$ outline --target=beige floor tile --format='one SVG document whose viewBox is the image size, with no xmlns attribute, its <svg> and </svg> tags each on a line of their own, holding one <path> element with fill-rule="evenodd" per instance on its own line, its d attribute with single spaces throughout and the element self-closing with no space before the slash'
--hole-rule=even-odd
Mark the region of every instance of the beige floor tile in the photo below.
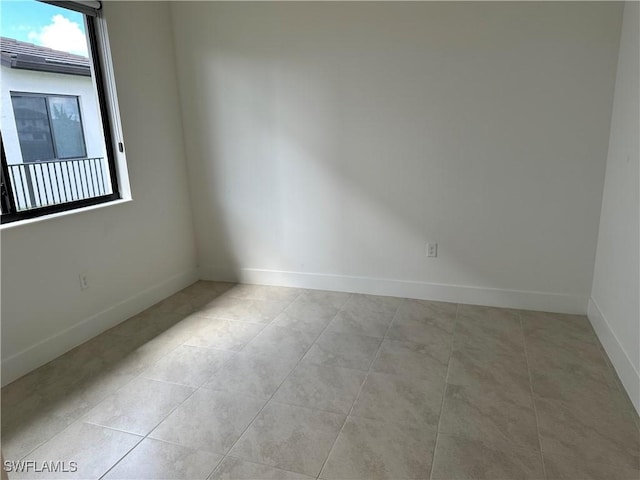
<svg viewBox="0 0 640 480">
<path fill-rule="evenodd" d="M 137 378 L 132 381 L 103 401 L 87 413 L 83 420 L 88 423 L 99 425 L 140 435 L 146 435 L 176 407 L 182 403 L 193 392 L 192 388 L 181 385 L 172 384 L 143 378 Z"/>
<path fill-rule="evenodd" d="M 400 316 L 417 319 L 430 319 L 438 321 L 446 330 L 451 331 L 452 327 L 451 321 L 455 321 L 458 305 L 453 303 L 414 299 L 403 299 L 399 306 L 398 313 Z"/>
<path fill-rule="evenodd" d="M 41 393 L 35 393 L 26 395 L 17 403 L 9 405 L 2 405 L 2 431 L 4 431 L 15 425 L 19 425 L 28 420 L 36 414 L 41 413 L 47 410 L 46 400 Z"/>
<path fill-rule="evenodd" d="M 543 371 L 539 370 L 531 372 L 531 379 L 533 390 L 537 396 L 553 400 L 558 400 L 577 408 L 583 404 L 587 406 L 598 404 L 604 409 L 608 409 L 615 405 L 618 409 L 622 403 L 622 394 L 616 387 L 612 379 L 589 371 L 583 367 L 575 368 L 575 375 L 572 371 L 550 370 Z"/>
<path fill-rule="evenodd" d="M 301 295 L 303 298 L 309 301 L 313 301 L 323 305 L 329 305 L 338 309 L 342 307 L 351 296 L 352 294 L 345 292 L 318 290 L 309 289 L 304 291 Z"/>
<path fill-rule="evenodd" d="M 527 349 L 531 374 L 532 387 L 535 394 L 542 397 L 561 400 L 565 402 L 578 403 L 585 401 L 598 401 L 604 404 L 615 402 L 623 403 L 623 398 L 617 384 L 615 374 L 606 363 L 599 346 L 581 342 L 577 343 L 569 349 L 539 341 L 528 342 Z"/>
<path fill-rule="evenodd" d="M 477 323 L 481 323 L 485 327 L 489 327 L 493 323 L 497 328 L 499 332 L 513 323 L 519 324 L 520 320 L 520 311 L 514 309 L 493 307 L 481 305 L 463 304 L 458 304 L 457 311 L 457 320 L 462 320 L 466 319 L 473 320 Z"/>
<path fill-rule="evenodd" d="M 49 437 L 44 433 L 50 429 L 44 426 L 67 425 L 80 418 L 109 395 L 116 391 L 134 378 L 130 375 L 122 375 L 117 372 L 107 371 L 99 371 L 93 376 L 72 384 L 64 382 L 58 385 L 50 385 L 42 388 L 36 393 L 24 398 L 18 404 L 2 406 L 2 428 L 4 433 L 18 434 L 25 442 L 34 433 L 40 431 L 39 435 L 46 435 L 39 441 L 44 443 Z"/>
<path fill-rule="evenodd" d="M 119 338 L 112 335 L 112 346 L 103 354 L 102 358 L 109 369 L 123 375 L 138 375 L 147 368 L 175 349 L 179 345 L 175 342 L 170 342 L 158 337 L 145 341 L 135 337 L 129 337 Z"/>
<path fill-rule="evenodd" d="M 537 413 L 540 437 L 543 453 L 550 453 L 577 458 L 583 461 L 609 464 L 632 469 L 640 469 L 640 433 L 635 423 L 614 405 L 604 408 L 599 404 L 588 405 L 585 401 L 579 405 L 569 404 L 536 396 L 534 399 Z"/>
<path fill-rule="evenodd" d="M 213 480 L 310 480 L 316 478 L 297 473 L 290 472 L 265 465 L 249 462 L 235 457 L 227 456 L 224 460 L 218 467 L 210 478 Z"/>
<path fill-rule="evenodd" d="M 269 325 L 263 330 L 250 342 L 246 346 L 243 350 L 245 353 L 284 358 L 296 362 L 303 357 L 318 335 L 308 331 L 296 330 L 281 327 L 273 325 Z"/>
<path fill-rule="evenodd" d="M 177 345 L 183 344 L 203 329 L 206 325 L 210 325 L 212 322 L 210 318 L 204 316 L 197 311 L 188 315 L 182 316 L 180 320 L 157 334 L 154 339 L 158 341 L 164 341 L 168 343 L 173 343 Z"/>
<path fill-rule="evenodd" d="M 193 336 L 184 342 L 185 344 L 198 347 L 211 348 L 236 351 L 240 350 L 264 328 L 264 325 L 232 321 L 213 318 L 208 318 L 206 322 L 200 324 Z"/>
<path fill-rule="evenodd" d="M 28 398 L 43 388 L 48 372 L 49 364 L 47 364 L 6 385 L 1 389 L 0 402 L 2 410 L 13 407 L 22 403 Z"/>
<path fill-rule="evenodd" d="M 222 455 L 197 450 L 148 438 L 141 442 L 130 452 L 103 478 L 107 480 L 206 480 L 222 459 Z"/>
<path fill-rule="evenodd" d="M 640 431 L 640 417 L 630 397 L 627 393 L 625 388 L 616 374 L 615 375 L 615 382 L 617 386 L 617 390 L 618 394 L 620 411 L 626 416 L 631 417 L 634 422 Z"/>
<path fill-rule="evenodd" d="M 135 378 L 133 375 L 121 374 L 117 371 L 105 371 L 101 372 L 97 372 L 95 376 L 84 380 L 76 384 L 70 388 L 66 387 L 53 391 L 49 388 L 49 393 L 44 397 L 47 405 L 47 411 L 57 416 L 67 418 L 71 420 L 78 420 L 94 407 L 106 398 L 130 382 Z"/>
<path fill-rule="evenodd" d="M 318 365 L 339 367 L 356 369 L 364 371 L 368 370 L 375 356 L 381 341 L 377 338 L 355 335 L 349 335 L 325 331 L 316 341 L 316 343 L 310 348 L 305 357 L 305 361 Z"/>
<path fill-rule="evenodd" d="M 16 461 L 20 460 L 26 456 L 36 448 L 49 440 L 69 426 L 74 421 L 70 419 L 58 417 L 49 413 L 44 413 L 40 412 L 25 418 L 9 427 L 3 427 L 1 432 L 2 450 L 5 460 L 10 461 Z M 10 411 L 4 410 L 2 412 L 3 418 L 10 415 Z"/>
<path fill-rule="evenodd" d="M 417 300 L 404 300 L 400 305 L 387 334 L 387 338 L 398 340 L 427 344 L 437 343 L 443 345 L 452 342 L 457 305 L 448 303 Z"/>
<path fill-rule="evenodd" d="M 596 345 L 597 341 L 595 334 L 586 316 L 582 315 L 572 315 L 543 312 L 525 311 L 520 311 L 520 314 L 525 335 L 525 341 L 538 340 L 544 341 L 550 344 L 569 347 L 574 347 L 577 342 L 584 342 Z"/>
<path fill-rule="evenodd" d="M 134 336 L 144 336 L 148 338 L 153 338 L 158 331 L 153 326 L 149 324 L 149 313 L 144 312 L 134 316 L 118 324 L 106 331 L 106 333 L 110 335 L 127 337 Z M 167 314 L 171 316 L 176 314 Z"/>
<path fill-rule="evenodd" d="M 548 480 L 638 480 L 640 477 L 640 470 L 607 464 L 594 463 L 571 457 L 564 457 L 552 454 L 544 455 L 544 462 Z"/>
<path fill-rule="evenodd" d="M 271 397 L 296 365 L 296 360 L 291 360 L 285 356 L 255 355 L 244 352 L 240 352 L 213 375 L 203 387 L 209 389 L 225 391 L 245 395 L 266 401 Z"/>
<path fill-rule="evenodd" d="M 500 450 L 507 449 L 516 446 L 524 449 L 539 450 L 539 444 L 535 412 L 531 395 L 527 396 L 499 389 L 477 387 L 448 384 L 446 390 L 439 427 L 439 432 L 455 436 L 462 435 L 470 439 L 483 440 L 485 444 Z"/>
<path fill-rule="evenodd" d="M 176 334 L 171 334 L 177 330 L 175 327 L 180 324 L 188 323 L 194 317 L 198 316 L 197 311 L 179 314 L 176 313 L 152 316 L 150 322 L 153 326 L 155 330 L 154 339 L 158 341 L 172 342 L 177 344 L 182 343 L 183 338 L 177 338 Z"/>
<path fill-rule="evenodd" d="M 149 308 L 148 311 L 156 313 L 168 313 L 166 312 L 174 313 L 187 314 L 194 311 L 194 307 L 192 304 L 190 296 L 188 293 L 178 292 L 165 299 Z"/>
<path fill-rule="evenodd" d="M 269 323 L 289 305 L 289 302 L 266 300 L 254 300 L 230 297 L 220 297 L 198 310 L 198 313 L 206 316 L 236 321 L 265 324 Z"/>
<path fill-rule="evenodd" d="M 200 308 L 216 298 L 234 286 L 232 283 L 207 281 L 201 280 L 180 291 L 188 298 L 191 305 L 196 309 Z"/>
<path fill-rule="evenodd" d="M 467 479 L 484 480 L 543 479 L 544 475 L 540 453 L 521 449 L 499 450 L 483 441 L 462 436 L 451 436 L 439 433 L 431 479 L 436 480 Z"/>
<path fill-rule="evenodd" d="M 274 397 L 274 401 L 338 413 L 348 413 L 359 391 L 366 374 L 362 371 L 332 367 L 321 367 L 302 361 L 280 387 Z"/>
<path fill-rule="evenodd" d="M 354 479 L 381 480 L 416 479 L 428 479 L 431 465 L 436 433 L 435 427 L 417 427 L 413 425 L 402 425 L 386 422 L 353 417 L 348 417 L 346 423 L 333 447 L 320 476 L 325 480 Z"/>
<path fill-rule="evenodd" d="M 351 412 L 353 416 L 413 425 L 437 425 L 441 407 L 445 384 L 443 378 L 430 381 L 411 377 L 379 373 L 369 373 Z"/>
<path fill-rule="evenodd" d="M 294 301 L 281 313 L 274 320 L 273 325 L 298 330 L 308 331 L 317 335 L 321 333 L 336 315 L 339 309 L 335 304 L 335 300 L 331 299 L 327 301 L 318 295 L 314 296 L 309 296 L 305 294 L 300 296 Z"/>
<path fill-rule="evenodd" d="M 119 342 L 126 346 L 136 343 L 137 347 L 145 342 L 133 339 L 124 339 L 106 334 L 102 334 L 78 346 L 61 356 L 41 367 L 34 373 L 38 380 L 37 387 L 38 392 L 49 391 L 73 387 L 79 383 L 93 378 L 107 371 L 114 369 L 114 360 L 121 357 L 114 355 Z M 125 374 L 130 372 L 122 372 Z"/>
<path fill-rule="evenodd" d="M 380 338 L 384 336 L 391 321 L 401 301 L 400 299 L 392 297 L 375 296 L 367 295 L 352 295 L 329 325 L 328 330 L 348 334 L 363 335 Z"/>
<path fill-rule="evenodd" d="M 316 477 L 317 476 L 344 421 L 345 416 L 301 407 L 270 402 L 247 430 L 229 454 L 246 460 Z"/>
<path fill-rule="evenodd" d="M 6 460 L 74 460 L 81 469 L 61 476 L 97 479 L 111 468 L 107 478 L 310 479 L 422 479 L 432 478 L 479 479 L 542 478 L 542 454 L 549 479 L 639 479 L 640 466 L 640 421 L 586 317 L 324 291 L 198 281 L 133 318 L 75 348 L 2 389 L 2 446 Z"/>
<path fill-rule="evenodd" d="M 164 308 L 170 310 L 175 305 L 182 308 L 183 313 L 186 309 L 186 305 L 191 306 L 195 311 L 226 292 L 238 284 L 226 282 L 220 282 L 200 280 L 178 292 L 173 296 L 168 298 L 172 301 Z M 158 306 L 164 305 L 162 301 Z"/>
<path fill-rule="evenodd" d="M 112 363 L 106 354 L 113 348 L 114 336 L 100 335 L 8 385 L 2 389 L 2 424 L 3 428 L 19 423 L 35 414 L 54 414 L 75 420 L 113 391 L 131 380 L 133 376 L 114 371 Z"/>
<path fill-rule="evenodd" d="M 47 472 L 46 477 L 41 473 L 28 472 L 22 473 L 9 473 L 10 480 L 19 479 L 86 479 L 98 479 L 113 465 L 138 443 L 143 438 L 132 434 L 81 422 L 76 422 L 29 454 L 28 459 L 36 462 L 40 467 L 45 462 L 64 462 L 64 471 L 52 472 Z"/>
<path fill-rule="evenodd" d="M 503 390 L 514 394 L 519 393 L 529 399 L 531 394 L 530 378 L 526 358 L 523 352 L 519 354 L 512 352 L 506 353 L 500 350 L 494 351 L 476 347 L 469 344 L 459 348 L 454 348 L 449 364 L 448 381 L 453 384 L 493 390 Z"/>
<path fill-rule="evenodd" d="M 347 334 L 364 335 L 382 339 L 386 332 L 393 316 L 380 316 L 362 317 L 351 312 L 344 311 L 340 311 L 330 323 L 327 329 L 328 331 Z"/>
<path fill-rule="evenodd" d="M 224 296 L 243 299 L 258 300 L 280 301 L 285 302 L 291 302 L 297 298 L 300 294 L 304 293 L 304 290 L 295 288 L 264 285 L 242 284 L 235 285 L 225 292 Z"/>
<path fill-rule="evenodd" d="M 475 349 L 484 349 L 491 352 L 506 354 L 524 355 L 524 339 L 522 326 L 518 312 L 514 310 L 480 306 L 460 305 L 456 321 L 454 345 L 460 347 L 471 346 Z"/>
<path fill-rule="evenodd" d="M 193 387 L 198 387 L 206 381 L 221 367 L 234 356 L 235 352 L 183 345 L 181 345 L 143 372 L 142 376 L 155 380 L 181 384 Z"/>
<path fill-rule="evenodd" d="M 565 348 L 564 346 L 549 342 L 543 339 L 539 339 L 535 336 L 528 336 L 526 342 L 528 359 L 532 370 L 545 370 L 549 369 L 558 370 L 568 370 L 577 374 L 582 373 L 576 370 L 581 367 L 586 369 L 591 372 L 602 374 L 608 374 L 610 368 L 606 361 L 601 348 L 598 344 L 587 342 L 574 343 L 570 348 Z"/>
<path fill-rule="evenodd" d="M 188 315 L 174 312 L 147 310 L 109 329 L 106 333 L 110 335 L 129 337 L 137 337 L 147 339 L 153 338 L 163 331 L 169 328 L 180 321 Z"/>
<path fill-rule="evenodd" d="M 230 449 L 263 406 L 264 402 L 245 396 L 204 389 L 199 389 L 192 396 L 169 415 L 148 437 L 196 449 L 224 455 Z"/>
<path fill-rule="evenodd" d="M 417 343 L 385 339 L 382 343 L 376 358 L 371 368 L 372 371 L 376 372 L 410 376 L 433 380 L 446 377 L 451 348 L 450 345 L 425 345 Z"/>
</svg>

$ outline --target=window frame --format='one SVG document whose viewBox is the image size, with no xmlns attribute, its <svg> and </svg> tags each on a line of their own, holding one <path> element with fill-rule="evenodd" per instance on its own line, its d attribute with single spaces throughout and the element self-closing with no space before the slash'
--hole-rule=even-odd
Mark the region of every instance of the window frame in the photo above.
<svg viewBox="0 0 640 480">
<path fill-rule="evenodd" d="M 22 211 L 17 210 L 5 154 L 2 132 L 0 132 L 1 170 L 1 180 L 0 193 L 2 197 L 0 204 L 1 209 L 0 224 L 6 224 L 86 207 L 114 201 L 122 199 L 121 188 L 118 176 L 118 163 L 114 146 L 114 132 L 116 117 L 117 113 L 112 111 L 107 100 L 115 95 L 107 96 L 106 78 L 103 69 L 104 57 L 109 57 L 102 48 L 109 48 L 100 45 L 98 34 L 98 21 L 103 21 L 98 14 L 91 14 L 74 7 L 72 2 L 53 2 L 43 2 L 49 3 L 72 10 L 78 11 L 83 14 L 85 22 L 95 85 L 104 136 L 107 162 L 109 170 L 112 194 L 104 195 L 40 207 Z M 119 150 L 123 153 L 123 143 L 118 142 Z M 100 32 L 105 37 L 105 31 Z M 27 162 L 33 164 L 39 162 Z"/>
</svg>

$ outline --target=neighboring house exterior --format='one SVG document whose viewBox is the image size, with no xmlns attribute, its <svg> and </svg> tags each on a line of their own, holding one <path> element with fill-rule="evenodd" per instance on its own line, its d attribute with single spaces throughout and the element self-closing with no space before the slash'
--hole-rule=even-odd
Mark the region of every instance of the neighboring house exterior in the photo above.
<svg viewBox="0 0 640 480">
<path fill-rule="evenodd" d="M 1 61 L 1 105 L 0 126 L 5 155 L 19 209 L 27 209 L 111 193 L 102 126 L 89 58 L 55 50 L 8 38 L 0 37 Z"/>
</svg>

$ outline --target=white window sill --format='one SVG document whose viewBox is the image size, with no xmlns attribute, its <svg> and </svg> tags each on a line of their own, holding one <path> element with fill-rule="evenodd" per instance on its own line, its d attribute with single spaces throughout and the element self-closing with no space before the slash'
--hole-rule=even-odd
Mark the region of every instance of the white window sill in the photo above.
<svg viewBox="0 0 640 480">
<path fill-rule="evenodd" d="M 50 220 L 95 210 L 132 202 L 133 198 L 126 198 L 80 208 L 68 210 L 47 215 L 44 215 L 29 219 L 21 220 L 0 225 L 0 231 L 11 229 L 38 223 L 45 222 Z"/>
</svg>

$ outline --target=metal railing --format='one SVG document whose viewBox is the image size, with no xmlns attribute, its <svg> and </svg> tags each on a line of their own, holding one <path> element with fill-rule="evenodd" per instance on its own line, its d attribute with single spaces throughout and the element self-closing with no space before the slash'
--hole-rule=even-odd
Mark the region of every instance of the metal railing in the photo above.
<svg viewBox="0 0 640 480">
<path fill-rule="evenodd" d="M 8 165 L 9 173 L 13 187 L 17 210 L 21 211 L 107 195 L 112 193 L 108 166 L 104 158 L 86 158 L 84 159 L 56 160 Z"/>
</svg>

